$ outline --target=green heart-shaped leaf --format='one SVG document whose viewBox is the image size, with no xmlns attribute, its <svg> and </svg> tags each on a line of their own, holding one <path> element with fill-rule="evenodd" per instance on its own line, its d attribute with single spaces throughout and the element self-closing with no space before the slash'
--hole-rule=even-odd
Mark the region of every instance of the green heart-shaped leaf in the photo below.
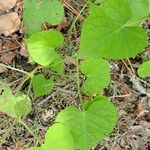
<svg viewBox="0 0 150 150">
<path fill-rule="evenodd" d="M 74 149 L 74 145 L 72 136 L 69 130 L 63 125 L 59 123 L 57 123 L 55 124 L 49 128 L 45 136 L 45 143 L 40 147 L 30 148 L 27 150 L 72 150 Z"/>
<path fill-rule="evenodd" d="M 26 34 L 30 35 L 41 30 L 41 27 L 42 23 L 48 22 L 49 24 L 54 25 L 59 24 L 62 20 L 64 15 L 64 11 L 63 6 L 59 0 L 24 0 L 25 10 L 24 8 L 23 19 L 25 31 Z"/>
<path fill-rule="evenodd" d="M 0 94 L 0 111 L 7 114 L 8 115 L 15 118 L 21 118 L 23 116 L 27 115 L 31 110 L 31 102 L 30 98 L 25 95 L 19 96 L 14 96 L 11 91 L 10 87 L 6 84 L 3 84 L 3 90 L 4 90 L 2 94 L 1 96 Z"/>
<path fill-rule="evenodd" d="M 43 74 L 40 74 L 35 76 L 34 75 L 32 83 L 33 87 L 33 91 L 36 97 L 43 96 L 50 93 L 53 89 L 53 79 L 46 79 Z"/>
<path fill-rule="evenodd" d="M 150 61 L 146 61 L 148 62 L 144 62 L 139 68 L 138 71 L 138 75 L 143 78 L 148 77 L 150 77 Z"/>
<path fill-rule="evenodd" d="M 99 6 L 92 4 L 91 5 L 91 12 L 87 19 L 85 21 L 82 28 L 81 37 L 81 43 L 80 47 L 79 56 L 98 57 L 102 57 L 110 59 L 121 59 L 133 57 L 137 55 L 138 53 L 142 52 L 145 47 L 148 43 L 148 37 L 146 33 L 142 27 L 136 26 L 134 26 L 129 22 L 133 14 L 132 15 L 132 10 L 129 4 L 126 0 L 108 0 Z"/>
<path fill-rule="evenodd" d="M 109 64 L 106 60 L 102 59 L 96 59 L 90 58 L 86 60 L 81 64 L 80 68 L 82 73 L 86 75 L 87 77 L 88 78 L 84 81 L 83 86 L 82 85 L 84 91 L 90 94 L 97 94 L 101 92 L 105 87 L 107 87 L 110 81 L 110 68 Z"/>
<path fill-rule="evenodd" d="M 33 60 L 39 64 L 44 66 L 48 66 L 54 62 L 56 62 L 56 60 L 60 60 L 60 56 L 55 52 L 55 48 L 56 48 L 62 45 L 64 40 L 62 35 L 59 32 L 52 30 L 48 31 L 39 32 L 34 34 L 29 38 L 26 40 L 27 44 L 27 46 L 29 53 Z"/>
<path fill-rule="evenodd" d="M 99 142 L 103 139 L 110 133 L 112 132 L 116 124 L 117 120 L 117 113 L 115 108 L 113 105 L 107 98 L 98 96 L 94 99 L 93 103 L 90 103 L 85 111 L 80 111 L 75 107 L 71 107 L 67 108 L 58 114 L 56 121 L 57 122 L 64 124 L 71 132 L 74 139 L 76 149 L 84 150 L 88 150 L 92 148 L 95 144 Z"/>
</svg>

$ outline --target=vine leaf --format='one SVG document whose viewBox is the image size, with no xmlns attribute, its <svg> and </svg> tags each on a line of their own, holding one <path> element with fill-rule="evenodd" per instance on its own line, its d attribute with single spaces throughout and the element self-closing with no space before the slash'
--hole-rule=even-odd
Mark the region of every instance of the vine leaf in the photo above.
<svg viewBox="0 0 150 150">
<path fill-rule="evenodd" d="M 147 18 L 150 12 L 150 5 L 148 0 L 127 0 L 132 10 L 132 16 L 129 22 L 130 22 L 131 25 L 133 22 L 133 25 L 137 24 L 137 25 L 142 22 L 144 18 Z"/>
<path fill-rule="evenodd" d="M 33 78 L 32 84 L 33 88 L 33 91 L 36 97 L 44 96 L 45 95 L 50 93 L 53 89 L 53 79 L 46 79 L 43 74 L 38 74 L 40 75 L 35 75 Z"/>
<path fill-rule="evenodd" d="M 66 127 L 63 125 L 59 123 L 57 123 L 55 124 L 49 128 L 45 136 L 45 143 L 40 147 L 30 148 L 27 150 L 73 150 L 74 148 L 74 144 L 72 136 L 70 132 L 67 127 Z"/>
<path fill-rule="evenodd" d="M 75 107 L 69 107 L 65 109 L 59 113 L 55 121 L 63 124 L 68 127 L 68 128 L 71 132 L 74 140 L 76 150 L 77 149 L 84 150 L 88 150 L 92 148 L 95 144 L 99 142 L 109 134 L 114 128 L 116 124 L 117 120 L 117 113 L 115 108 L 113 105 L 107 98 L 98 96 L 94 99 L 93 103 L 91 103 L 85 111 L 80 111 Z"/>
<path fill-rule="evenodd" d="M 91 12 L 87 19 L 85 21 L 82 28 L 81 37 L 81 43 L 80 47 L 79 56 L 98 57 L 102 57 L 110 59 L 121 59 L 133 57 L 135 56 L 143 50 L 148 43 L 148 37 L 146 33 L 142 27 L 129 25 L 131 24 L 127 22 L 131 19 L 132 13 L 132 11 L 130 6 L 128 2 L 124 0 L 108 0 L 104 3 L 103 3 L 99 6 L 92 4 L 91 5 Z"/>
<path fill-rule="evenodd" d="M 64 40 L 62 35 L 59 32 L 52 30 L 48 31 L 39 32 L 34 34 L 29 38 L 26 41 L 28 50 L 31 57 L 35 62 L 41 65 L 45 66 L 45 67 L 50 65 L 58 60 L 60 60 L 60 56 L 55 52 L 55 48 L 56 48 L 62 45 Z"/>
<path fill-rule="evenodd" d="M 25 95 L 17 96 L 13 95 L 10 88 L 7 84 L 3 83 L 2 85 L 2 89 L 4 90 L 0 96 L 0 111 L 7 114 L 8 115 L 14 118 L 18 118 L 18 119 L 22 117 L 27 115 L 31 110 L 31 102 L 30 98 Z"/>
<path fill-rule="evenodd" d="M 103 90 L 103 88 L 107 87 L 110 81 L 110 68 L 109 64 L 106 60 L 102 59 L 98 59 L 90 58 L 86 60 L 81 64 L 80 68 L 82 73 L 86 75 L 87 77 L 87 78 L 84 82 L 82 87 L 84 91 L 90 94 L 96 94 L 101 93 L 99 92 Z"/>
<path fill-rule="evenodd" d="M 143 63 L 138 69 L 138 75 L 143 78 L 148 77 L 150 77 L 150 61 L 147 61 Z"/>
<path fill-rule="evenodd" d="M 23 15 L 23 19 L 25 31 L 26 34 L 30 35 L 36 32 L 40 31 L 42 23 L 48 22 L 48 23 L 52 25 L 56 25 L 60 23 L 62 21 L 64 14 L 64 10 L 63 6 L 59 0 L 39 0 L 41 1 L 33 0 L 25 0 L 24 3 L 25 7 Z"/>
</svg>

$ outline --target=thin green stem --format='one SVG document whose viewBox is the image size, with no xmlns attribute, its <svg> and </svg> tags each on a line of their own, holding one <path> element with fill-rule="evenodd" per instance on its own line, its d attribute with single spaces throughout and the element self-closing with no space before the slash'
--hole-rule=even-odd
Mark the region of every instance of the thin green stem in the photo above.
<svg viewBox="0 0 150 150">
<path fill-rule="evenodd" d="M 23 125 L 34 138 L 37 139 L 38 142 L 41 146 L 42 144 L 41 140 L 34 134 L 34 133 L 27 125 L 24 121 L 20 119 L 19 122 L 19 123 Z"/>
<path fill-rule="evenodd" d="M 26 81 L 31 78 L 32 81 L 34 75 L 39 68 L 42 68 L 39 66 L 37 67 L 31 72 L 29 74 L 22 82 L 19 86 L 17 90 L 16 94 L 16 96 Z M 31 81 L 29 85 L 30 87 L 28 88 L 31 89 Z M 29 94 L 29 89 L 28 91 Z"/>
<path fill-rule="evenodd" d="M 31 74 L 27 72 L 13 67 L 5 65 L 5 64 L 0 63 L 0 66 L 3 67 L 16 71 L 24 74 L 28 75 Z"/>
<path fill-rule="evenodd" d="M 21 83 L 17 88 L 17 90 L 15 95 L 19 95 L 18 94 L 25 82 L 29 79 L 30 79 L 30 76 L 27 76 Z"/>
<path fill-rule="evenodd" d="M 77 88 L 78 94 L 80 101 L 82 107 L 84 103 L 83 102 L 81 91 L 80 83 L 79 70 L 79 61 L 77 57 L 77 59 L 76 63 L 77 61 L 76 66 L 76 74 L 77 84 Z"/>
<path fill-rule="evenodd" d="M 87 1 L 86 3 L 78 14 L 74 21 L 73 22 L 68 32 L 68 37 L 70 37 L 73 29 L 76 23 L 80 17 L 80 16 L 86 7 L 88 3 Z"/>
</svg>

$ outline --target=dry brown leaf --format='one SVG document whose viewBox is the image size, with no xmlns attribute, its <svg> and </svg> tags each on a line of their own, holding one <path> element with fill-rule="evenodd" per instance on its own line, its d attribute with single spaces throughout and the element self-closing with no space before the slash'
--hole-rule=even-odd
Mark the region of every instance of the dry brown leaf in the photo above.
<svg viewBox="0 0 150 150">
<path fill-rule="evenodd" d="M 134 113 L 138 120 L 139 119 L 146 120 L 150 121 L 150 112 L 148 102 L 148 97 L 145 97 L 141 98 L 141 99 L 138 104 L 138 106 Z"/>
<path fill-rule="evenodd" d="M 1 61 L 6 64 L 11 64 L 14 57 L 15 57 L 15 53 L 11 51 L 10 52 L 3 54 L 1 58 Z"/>
<path fill-rule="evenodd" d="M 6 36 L 10 35 L 20 29 L 21 22 L 19 17 L 17 13 L 13 12 L 14 13 L 11 13 L 0 16 L 0 34 L 4 34 Z"/>
<path fill-rule="evenodd" d="M 8 10 L 12 9 L 15 5 L 17 1 L 18 0 L 0 0 L 0 12 L 8 11 Z"/>
<path fill-rule="evenodd" d="M 20 55 L 26 58 L 30 57 L 29 56 L 25 43 L 26 42 L 22 42 L 20 51 Z"/>
<path fill-rule="evenodd" d="M 16 144 L 15 150 L 25 150 L 25 144 L 20 141 L 17 141 Z"/>
<path fill-rule="evenodd" d="M 2 42 L 0 42 L 0 52 L 2 52 Z"/>
<path fill-rule="evenodd" d="M 3 73 L 7 71 L 7 69 L 1 66 L 0 67 L 0 73 Z"/>
</svg>

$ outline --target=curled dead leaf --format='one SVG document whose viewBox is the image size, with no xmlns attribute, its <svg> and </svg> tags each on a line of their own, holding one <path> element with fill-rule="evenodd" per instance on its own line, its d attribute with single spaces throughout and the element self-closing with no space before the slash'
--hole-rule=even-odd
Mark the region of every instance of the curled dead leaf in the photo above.
<svg viewBox="0 0 150 150">
<path fill-rule="evenodd" d="M 20 55 L 26 58 L 30 57 L 29 56 L 28 51 L 26 47 L 25 42 L 22 42 L 21 44 Z"/>
<path fill-rule="evenodd" d="M 2 12 L 12 9 L 15 5 L 17 1 L 18 0 L 0 0 L 0 12 Z"/>
<path fill-rule="evenodd" d="M 15 53 L 11 51 L 9 51 L 9 52 L 2 55 L 1 60 L 3 63 L 7 64 L 11 64 L 13 59 L 14 59 L 15 55 Z"/>
<path fill-rule="evenodd" d="M 4 34 L 6 36 L 10 35 L 20 29 L 21 22 L 19 17 L 17 13 L 14 12 L 0 16 L 0 34 Z"/>
<path fill-rule="evenodd" d="M 6 72 L 7 70 L 7 69 L 1 66 L 0 67 L 0 74 Z"/>
</svg>

